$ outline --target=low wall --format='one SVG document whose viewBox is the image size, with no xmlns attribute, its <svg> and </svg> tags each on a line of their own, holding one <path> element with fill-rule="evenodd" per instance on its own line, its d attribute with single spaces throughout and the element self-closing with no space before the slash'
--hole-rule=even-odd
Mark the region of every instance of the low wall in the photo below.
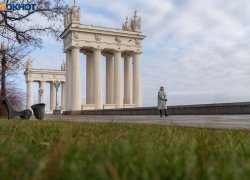
<svg viewBox="0 0 250 180">
<path fill-rule="evenodd" d="M 250 114 L 250 102 L 241 102 L 239 103 L 230 103 L 210 104 L 190 105 L 168 106 L 167 113 L 170 115 L 217 115 L 222 114 L 220 115 L 231 114 Z M 65 111 L 64 110 L 63 115 L 160 115 L 159 110 L 157 110 L 157 107 L 142 107 L 140 108 L 130 108 L 114 109 L 92 110 L 70 111 Z"/>
<path fill-rule="evenodd" d="M 45 114 L 49 115 L 53 115 L 53 110 L 45 110 Z M 63 111 L 65 110 L 61 110 L 61 113 L 65 112 Z"/>
</svg>

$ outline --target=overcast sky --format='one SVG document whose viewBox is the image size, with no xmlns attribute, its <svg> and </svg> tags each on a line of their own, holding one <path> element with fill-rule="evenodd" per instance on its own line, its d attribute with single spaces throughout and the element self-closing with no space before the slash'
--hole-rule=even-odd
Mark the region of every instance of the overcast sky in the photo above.
<svg viewBox="0 0 250 180">
<path fill-rule="evenodd" d="M 143 106 L 156 106 L 157 100 L 157 92 L 160 86 L 164 86 L 168 96 L 168 105 L 198 104 L 213 103 L 236 102 L 250 101 L 250 5 L 248 0 L 174 0 L 120 0 L 116 1 L 110 0 L 103 0 L 79 1 L 75 2 L 81 9 L 81 24 L 99 26 L 113 28 L 120 28 L 125 21 L 126 17 L 132 17 L 137 9 L 137 14 L 142 17 L 142 35 L 148 36 L 142 41 L 143 51 L 141 58 L 142 102 Z M 32 55 L 35 59 L 34 68 L 53 69 L 60 69 L 61 64 L 65 57 L 63 50 L 63 42 L 57 42 L 51 37 L 43 37 L 44 48 L 40 50 L 36 50 Z M 81 77 L 82 103 L 86 103 L 86 61 L 85 56 L 81 54 Z M 105 103 L 105 60 L 102 56 L 103 92 Z M 38 84 L 34 82 L 34 103 L 36 103 L 38 98 L 37 92 Z M 49 84 L 46 84 L 46 104 L 49 104 Z M 26 91 L 26 85 L 24 76 L 23 75 L 21 87 Z M 46 21 L 39 19 L 39 22 L 46 23 Z M 73 6 L 73 0 L 70 1 L 70 6 Z"/>
</svg>

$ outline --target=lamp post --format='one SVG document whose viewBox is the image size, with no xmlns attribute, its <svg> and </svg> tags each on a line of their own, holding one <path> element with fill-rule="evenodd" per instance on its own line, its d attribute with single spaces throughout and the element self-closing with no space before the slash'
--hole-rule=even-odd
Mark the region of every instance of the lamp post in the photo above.
<svg viewBox="0 0 250 180">
<path fill-rule="evenodd" d="M 1 49 L 0 51 L 3 56 L 2 60 L 1 58 L 2 70 L 2 74 L 1 89 L 1 97 L 2 97 L 6 96 L 5 85 L 6 84 L 5 81 L 5 73 L 6 69 L 5 67 L 7 63 L 7 61 L 5 55 L 8 48 L 8 46 L 6 42 L 4 41 L 1 45 Z"/>
<path fill-rule="evenodd" d="M 56 89 L 56 103 L 55 110 L 53 110 L 53 115 L 61 115 L 61 110 L 59 109 L 58 102 L 58 90 L 60 86 L 61 82 L 57 80 L 56 80 L 53 82 Z"/>
</svg>

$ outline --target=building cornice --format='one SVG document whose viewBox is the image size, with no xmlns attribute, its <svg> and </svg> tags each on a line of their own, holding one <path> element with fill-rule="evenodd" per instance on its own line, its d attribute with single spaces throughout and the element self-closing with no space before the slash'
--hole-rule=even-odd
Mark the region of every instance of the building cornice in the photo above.
<svg viewBox="0 0 250 180">
<path fill-rule="evenodd" d="M 41 74 L 41 73 L 52 74 L 66 74 L 66 71 L 57 70 L 53 70 L 39 69 L 29 69 L 24 72 L 28 73 Z"/>
<path fill-rule="evenodd" d="M 135 32 L 118 29 L 108 28 L 96 26 L 92 26 L 79 24 L 71 24 L 68 28 L 64 30 L 60 37 L 62 39 L 71 31 L 78 32 L 82 32 L 95 34 L 99 34 L 115 36 L 128 37 L 142 39 L 143 39 L 147 36 L 142 35 L 140 32 Z"/>
</svg>

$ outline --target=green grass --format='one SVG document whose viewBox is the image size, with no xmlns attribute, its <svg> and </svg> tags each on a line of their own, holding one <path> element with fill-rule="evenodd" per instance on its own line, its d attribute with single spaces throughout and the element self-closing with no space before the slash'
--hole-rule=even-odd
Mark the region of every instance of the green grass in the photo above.
<svg viewBox="0 0 250 180">
<path fill-rule="evenodd" d="M 73 179 L 143 179 L 250 179 L 250 136 L 249 131 L 243 130 L 225 130 L 206 129 L 187 127 L 182 127 L 129 123 L 72 122 L 52 121 L 32 121 L 6 120 L 0 119 L 0 179 Z"/>
</svg>

